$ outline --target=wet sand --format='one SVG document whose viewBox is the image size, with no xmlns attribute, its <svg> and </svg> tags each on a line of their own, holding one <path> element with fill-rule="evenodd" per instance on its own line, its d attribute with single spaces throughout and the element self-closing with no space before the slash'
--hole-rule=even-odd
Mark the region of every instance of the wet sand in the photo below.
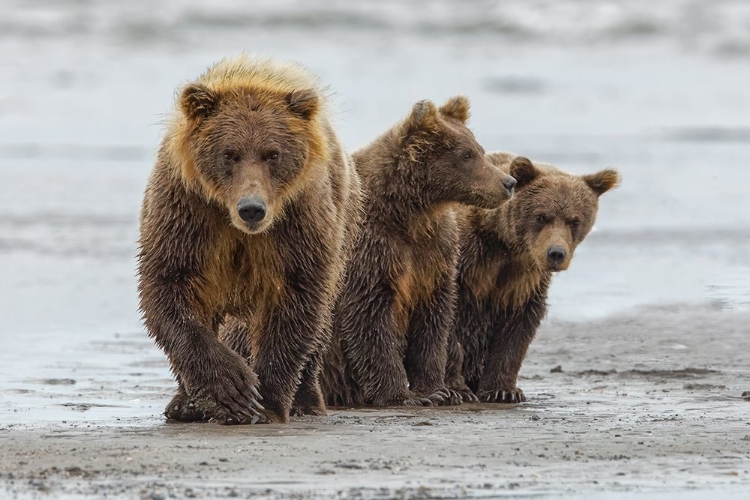
<svg viewBox="0 0 750 500">
<path fill-rule="evenodd" d="M 564 496 L 570 498 L 618 498 L 636 495 L 640 498 L 747 498 L 750 491 L 750 391 L 750 371 L 746 363 L 750 340 L 745 331 L 750 315 L 707 308 L 654 308 L 595 322 L 547 322 L 531 350 L 520 383 L 530 399 L 526 404 L 502 406 L 473 404 L 456 407 L 375 410 L 331 409 L 328 417 L 302 417 L 287 425 L 224 427 L 214 424 L 168 424 L 158 414 L 170 395 L 172 385 L 154 361 L 159 355 L 141 335 L 122 336 L 93 348 L 127 356 L 131 367 L 141 366 L 140 385 L 113 382 L 97 390 L 86 391 L 87 380 L 57 379 L 35 381 L 37 398 L 47 399 L 47 415 L 64 419 L 53 422 L 22 422 L 0 425 L 0 496 L 20 498 L 52 497 L 165 498 L 197 497 L 286 498 L 487 498 Z M 111 406 L 95 402 L 107 399 Z"/>
</svg>

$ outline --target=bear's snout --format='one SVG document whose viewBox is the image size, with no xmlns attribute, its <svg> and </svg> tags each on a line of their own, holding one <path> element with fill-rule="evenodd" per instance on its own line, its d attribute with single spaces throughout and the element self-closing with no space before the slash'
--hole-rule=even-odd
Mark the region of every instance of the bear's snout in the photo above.
<svg viewBox="0 0 750 500">
<path fill-rule="evenodd" d="M 252 227 L 254 226 L 265 218 L 267 211 L 267 207 L 265 201 L 261 198 L 257 196 L 243 196 L 239 201 L 237 205 L 237 210 L 240 217 L 248 226 Z"/>
<path fill-rule="evenodd" d="M 554 269 L 559 269 L 564 262 L 566 258 L 567 254 L 566 250 L 560 245 L 551 245 L 547 251 L 547 261 L 549 266 Z"/>
<path fill-rule="evenodd" d="M 504 176 L 503 180 L 502 181 L 503 186 L 505 187 L 510 197 L 514 194 L 514 189 L 517 183 L 517 181 L 514 177 L 510 176 Z"/>
</svg>

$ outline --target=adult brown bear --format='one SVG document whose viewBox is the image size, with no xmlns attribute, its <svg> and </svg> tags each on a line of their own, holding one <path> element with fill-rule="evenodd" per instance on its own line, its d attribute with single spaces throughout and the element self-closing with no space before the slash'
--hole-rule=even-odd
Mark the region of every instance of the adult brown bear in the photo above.
<svg viewBox="0 0 750 500">
<path fill-rule="evenodd" d="M 286 422 L 299 384 L 314 392 L 322 406 L 314 359 L 328 341 L 331 309 L 346 259 L 345 248 L 359 208 L 359 180 L 330 125 L 319 80 L 298 65 L 241 56 L 219 62 L 182 89 L 146 191 L 142 209 L 139 264 L 140 303 L 147 330 L 167 356 L 180 387 L 165 411 L 168 418 L 187 421 L 211 418 L 222 423 Z M 245 338 L 231 338 L 235 345 L 224 344 L 216 335 L 227 314 L 245 325 Z"/>
</svg>

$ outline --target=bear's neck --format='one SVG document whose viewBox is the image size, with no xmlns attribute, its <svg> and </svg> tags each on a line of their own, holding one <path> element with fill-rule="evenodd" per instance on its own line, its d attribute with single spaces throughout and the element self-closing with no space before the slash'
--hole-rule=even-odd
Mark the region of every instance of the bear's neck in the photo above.
<svg viewBox="0 0 750 500">
<path fill-rule="evenodd" d="M 410 234 L 414 228 L 440 219 L 449 211 L 452 204 L 434 198 L 433 193 L 427 186 L 427 165 L 411 162 L 402 152 L 399 135 L 395 130 L 391 130 L 366 147 L 359 150 L 352 155 L 358 171 L 362 178 L 366 193 L 368 218 L 373 222 L 381 223 Z"/>
<path fill-rule="evenodd" d="M 530 250 L 525 243 L 524 239 L 519 237 L 517 233 L 517 228 L 510 213 L 512 200 L 496 209 L 489 210 L 478 208 L 470 208 L 470 225 L 477 234 L 491 235 L 491 245 L 498 254 L 502 256 L 502 260 L 509 265 L 519 264 L 536 267 Z"/>
<path fill-rule="evenodd" d="M 512 243 L 508 223 L 507 203 L 498 208 L 489 210 L 476 207 L 467 208 L 469 225 L 476 232 L 481 232 L 485 234 L 491 235 L 498 245 L 502 246 L 506 253 L 511 251 Z"/>
</svg>

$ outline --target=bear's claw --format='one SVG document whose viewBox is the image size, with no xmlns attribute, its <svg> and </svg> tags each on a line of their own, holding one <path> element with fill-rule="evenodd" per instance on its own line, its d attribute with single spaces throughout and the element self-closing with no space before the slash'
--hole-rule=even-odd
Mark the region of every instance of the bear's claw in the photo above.
<svg viewBox="0 0 750 500">
<path fill-rule="evenodd" d="M 472 403 L 478 403 L 479 399 L 474 392 L 467 388 L 466 390 L 458 391 L 461 396 L 463 400 L 463 402 Z"/>
<path fill-rule="evenodd" d="M 455 405 L 461 403 L 460 395 L 455 391 L 446 388 L 442 388 L 431 393 L 419 393 L 405 399 L 402 404 L 405 406 L 426 406 L 449 405 Z"/>
<path fill-rule="evenodd" d="M 226 425 L 265 423 L 275 420 L 275 416 L 268 412 L 259 401 L 262 397 L 257 387 L 257 377 L 247 365 L 243 359 L 233 353 L 225 356 L 220 363 L 214 363 L 220 368 L 215 377 L 200 384 L 192 391 L 189 384 L 186 388 L 196 402 L 198 406 L 205 414 L 210 416 L 211 421 Z"/>
<path fill-rule="evenodd" d="M 457 395 L 461 399 L 455 404 L 468 403 L 475 403 L 479 402 L 479 400 L 472 390 L 468 386 L 464 384 L 457 384 L 453 388 L 449 389 L 453 394 Z"/>
<path fill-rule="evenodd" d="M 492 391 L 480 390 L 477 395 L 480 402 L 491 403 L 496 403 L 515 404 L 525 402 L 526 398 L 522 390 L 518 388 L 515 388 L 511 390 L 500 390 Z"/>
<path fill-rule="evenodd" d="M 435 404 L 442 405 L 457 405 L 461 404 L 462 400 L 461 395 L 456 391 L 452 389 L 446 388 L 442 388 L 427 397 Z"/>
<path fill-rule="evenodd" d="M 448 389 L 450 396 L 449 400 L 444 404 L 449 405 L 458 405 L 462 404 L 463 400 L 463 396 L 460 391 L 459 391 L 452 389 Z"/>
</svg>

